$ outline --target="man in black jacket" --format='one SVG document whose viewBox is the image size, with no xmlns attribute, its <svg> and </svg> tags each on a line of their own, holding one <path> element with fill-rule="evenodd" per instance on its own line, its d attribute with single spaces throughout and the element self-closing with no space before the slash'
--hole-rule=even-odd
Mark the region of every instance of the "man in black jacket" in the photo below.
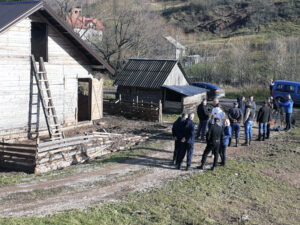
<svg viewBox="0 0 300 225">
<path fill-rule="evenodd" d="M 232 139 L 235 133 L 236 144 L 236 147 L 238 147 L 240 134 L 240 123 L 243 117 L 242 112 L 240 108 L 238 108 L 238 105 L 235 101 L 234 103 L 234 107 L 229 110 L 228 115 L 231 124 L 232 130 Z M 231 144 L 231 141 L 230 142 Z"/>
<path fill-rule="evenodd" d="M 192 162 L 193 151 L 194 149 L 195 129 L 195 125 L 193 121 L 194 117 L 194 113 L 190 113 L 184 124 L 183 137 L 181 140 L 183 146 L 181 148 L 178 156 L 177 169 L 181 169 L 181 164 L 185 156 L 186 153 L 187 155 L 187 163 L 186 170 L 189 170 Z"/>
<path fill-rule="evenodd" d="M 264 141 L 266 137 L 267 131 L 267 123 L 271 121 L 271 110 L 269 106 L 267 101 L 265 101 L 263 106 L 260 109 L 257 116 L 257 121 L 259 124 L 259 132 L 258 139 L 256 140 L 262 141 L 260 140 Z"/>
<path fill-rule="evenodd" d="M 204 142 L 205 140 L 206 131 L 207 131 L 208 122 L 210 114 L 209 110 L 207 106 L 207 101 L 208 100 L 204 99 L 203 100 L 199 106 L 198 105 L 197 112 L 199 120 L 199 123 L 196 138 L 199 138 L 201 132 L 201 141 Z"/>
<path fill-rule="evenodd" d="M 184 129 L 185 121 L 188 115 L 184 113 L 183 113 L 181 117 L 180 117 L 173 123 L 172 130 L 172 135 L 175 141 L 175 147 L 173 155 L 173 162 L 174 166 L 176 164 L 178 160 L 178 156 L 180 151 L 182 147 L 182 144 L 181 139 L 183 138 L 184 134 Z"/>
<path fill-rule="evenodd" d="M 219 153 L 219 149 L 221 144 L 223 140 L 223 136 L 224 136 L 222 127 L 218 125 L 220 121 L 219 122 L 219 118 L 215 118 L 215 122 L 209 130 L 207 134 L 207 145 L 202 157 L 201 164 L 199 167 L 196 168 L 203 170 L 207 157 L 211 150 L 214 155 L 214 161 L 211 170 L 215 170 L 214 169 L 217 165 Z"/>
</svg>

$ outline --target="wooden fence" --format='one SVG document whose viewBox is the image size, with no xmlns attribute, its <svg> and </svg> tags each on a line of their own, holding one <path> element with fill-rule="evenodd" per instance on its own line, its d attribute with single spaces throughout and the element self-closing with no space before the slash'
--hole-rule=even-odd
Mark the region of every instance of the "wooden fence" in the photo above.
<svg viewBox="0 0 300 225">
<path fill-rule="evenodd" d="M 0 143 L 1 148 L 0 149 L 0 167 L 8 169 L 11 169 L 19 171 L 33 172 L 36 165 L 37 149 L 37 145 L 27 144 L 6 143 L 2 142 L 3 143 Z"/>
<path fill-rule="evenodd" d="M 148 121 L 154 121 L 162 122 L 162 107 L 161 100 L 159 103 L 147 102 L 140 101 L 136 100 L 130 101 L 126 101 L 119 99 L 104 99 L 103 104 L 103 109 L 105 113 L 113 115 L 118 115 L 123 116 L 127 118 L 135 118 Z"/>
</svg>

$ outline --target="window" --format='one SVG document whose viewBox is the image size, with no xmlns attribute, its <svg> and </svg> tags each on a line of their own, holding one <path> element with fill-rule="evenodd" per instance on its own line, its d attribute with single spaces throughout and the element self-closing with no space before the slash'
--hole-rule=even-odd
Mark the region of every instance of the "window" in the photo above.
<svg viewBox="0 0 300 225">
<path fill-rule="evenodd" d="M 38 58 L 43 57 L 43 59 L 46 63 L 48 60 L 48 51 L 47 24 L 43 23 L 33 22 L 31 28 L 31 52 L 34 56 L 37 62 L 40 59 Z"/>
<path fill-rule="evenodd" d="M 295 86 L 291 85 L 286 85 L 285 90 L 287 91 L 285 92 L 294 93 L 295 91 Z"/>
<path fill-rule="evenodd" d="M 276 91 L 280 91 L 283 92 L 284 90 L 284 85 L 282 84 L 278 84 L 276 88 Z"/>
</svg>

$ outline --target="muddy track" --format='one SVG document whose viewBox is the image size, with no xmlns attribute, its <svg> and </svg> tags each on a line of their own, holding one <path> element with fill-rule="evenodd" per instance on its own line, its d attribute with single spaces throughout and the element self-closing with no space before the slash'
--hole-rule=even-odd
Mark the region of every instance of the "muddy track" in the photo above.
<svg viewBox="0 0 300 225">
<path fill-rule="evenodd" d="M 160 140 L 159 149 L 151 149 L 144 155 L 137 156 L 133 159 L 127 160 L 121 163 L 111 164 L 98 168 L 94 168 L 90 171 L 80 172 L 75 172 L 62 178 L 46 181 L 37 181 L 33 183 L 16 185 L 0 189 L 0 199 L 1 203 L 0 216 L 3 217 L 43 216 L 71 209 L 83 209 L 91 206 L 100 204 L 105 201 L 118 200 L 122 197 L 134 191 L 143 191 L 153 187 L 157 187 L 168 181 L 187 174 L 196 172 L 200 172 L 195 169 L 186 173 L 185 169 L 180 171 L 175 169 L 171 162 L 173 151 L 173 141 L 169 140 Z M 199 164 L 201 155 L 206 145 L 200 143 L 196 143 L 193 159 L 193 169 Z M 247 150 L 242 146 L 238 148 L 231 148 L 228 152 L 228 158 L 235 157 L 239 154 L 247 154 Z M 264 143 L 254 142 L 252 148 L 269 143 Z M 210 167 L 210 163 L 207 163 L 206 167 Z M 255 129 L 254 134 L 258 131 Z"/>
</svg>

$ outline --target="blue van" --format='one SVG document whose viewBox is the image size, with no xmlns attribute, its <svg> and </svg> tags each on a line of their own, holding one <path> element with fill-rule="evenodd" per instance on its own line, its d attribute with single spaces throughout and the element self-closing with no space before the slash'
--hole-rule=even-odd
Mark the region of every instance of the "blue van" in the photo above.
<svg viewBox="0 0 300 225">
<path fill-rule="evenodd" d="M 300 105 L 300 82 L 292 81 L 279 80 L 275 81 L 272 91 L 272 95 L 274 99 L 279 100 L 280 98 L 281 102 L 283 100 L 285 101 L 287 95 L 290 94 L 292 99 L 293 100 L 295 105 Z"/>
</svg>

